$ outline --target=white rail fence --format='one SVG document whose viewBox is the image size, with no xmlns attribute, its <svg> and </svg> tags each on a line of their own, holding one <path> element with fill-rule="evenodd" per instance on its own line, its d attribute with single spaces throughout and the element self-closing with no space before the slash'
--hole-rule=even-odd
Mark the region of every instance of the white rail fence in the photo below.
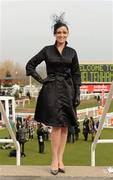
<svg viewBox="0 0 113 180">
<path fill-rule="evenodd" d="M 5 111 L 3 106 L 0 100 L 0 111 L 2 115 L 4 120 L 9 133 L 11 137 L 11 139 L 0 139 L 0 143 L 14 143 L 16 150 L 16 165 L 19 166 L 20 166 L 20 145 L 18 141 L 17 141 L 14 133 L 11 126 Z"/>
<path fill-rule="evenodd" d="M 101 132 L 102 129 L 104 124 L 105 118 L 110 106 L 112 100 L 113 92 L 113 81 L 112 81 L 110 89 L 107 100 L 106 101 L 103 111 L 103 113 L 101 117 L 98 129 L 93 143 L 92 142 L 91 151 L 91 166 L 95 166 L 95 153 L 96 147 L 98 143 L 113 143 L 113 139 L 105 139 L 99 140 L 99 139 Z"/>
</svg>

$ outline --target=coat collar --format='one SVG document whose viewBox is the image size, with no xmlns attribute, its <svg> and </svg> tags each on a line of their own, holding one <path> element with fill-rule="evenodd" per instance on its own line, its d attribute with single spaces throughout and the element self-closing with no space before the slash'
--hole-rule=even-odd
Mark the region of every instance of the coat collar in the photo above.
<svg viewBox="0 0 113 180">
<path fill-rule="evenodd" d="M 68 43 L 67 40 L 65 43 L 65 48 Z M 57 45 L 57 41 L 56 40 L 54 45 L 56 46 Z"/>
</svg>

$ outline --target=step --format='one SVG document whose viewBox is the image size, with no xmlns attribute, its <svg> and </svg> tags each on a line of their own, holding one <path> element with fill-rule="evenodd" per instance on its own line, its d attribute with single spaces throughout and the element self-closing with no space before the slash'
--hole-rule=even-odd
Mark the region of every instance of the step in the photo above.
<svg viewBox="0 0 113 180">
<path fill-rule="evenodd" d="M 24 176 L 18 177 L 12 176 L 10 177 L 0 177 L 0 180 L 113 180 L 113 178 L 111 177 L 104 177 L 106 178 L 100 177 L 58 177 L 60 176 L 56 177 L 57 176 L 53 177 L 28 177 Z"/>
<path fill-rule="evenodd" d="M 50 174 L 50 167 L 48 166 L 18 166 L 18 167 L 14 165 L 0 165 L 0 180 L 53 180 L 53 178 L 56 178 L 58 180 L 113 180 L 113 173 L 109 173 L 106 166 L 102 167 L 98 166 L 94 167 L 86 166 L 66 166 L 65 168 L 66 172 L 65 174 L 59 173 L 55 176 Z"/>
</svg>

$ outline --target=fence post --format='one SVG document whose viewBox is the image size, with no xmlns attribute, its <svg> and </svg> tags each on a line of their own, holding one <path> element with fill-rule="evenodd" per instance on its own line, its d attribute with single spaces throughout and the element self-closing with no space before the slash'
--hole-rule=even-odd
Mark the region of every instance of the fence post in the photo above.
<svg viewBox="0 0 113 180">
<path fill-rule="evenodd" d="M 14 144 L 16 148 L 16 154 L 17 152 L 16 157 L 16 162 L 17 166 L 20 166 L 20 147 L 19 143 L 16 139 L 15 135 L 10 124 L 7 115 L 6 117 L 6 113 L 0 100 L 0 111 L 2 115 L 5 122 L 7 128 L 12 140 L 13 140 Z"/>
<path fill-rule="evenodd" d="M 91 150 L 91 166 L 95 166 L 95 152 L 96 146 L 98 142 L 99 136 L 100 138 L 101 130 L 102 130 L 105 119 L 106 114 L 108 111 L 112 100 L 113 92 L 113 81 L 112 81 L 110 89 L 108 96 L 108 99 L 107 97 L 106 101 L 103 111 L 100 121 L 98 129 L 96 135 L 94 139 L 94 142 L 92 143 Z"/>
</svg>

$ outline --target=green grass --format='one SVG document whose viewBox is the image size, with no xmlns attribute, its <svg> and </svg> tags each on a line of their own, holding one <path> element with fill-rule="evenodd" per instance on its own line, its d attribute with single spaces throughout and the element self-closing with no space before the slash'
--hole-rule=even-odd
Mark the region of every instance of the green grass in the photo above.
<svg viewBox="0 0 113 180">
<path fill-rule="evenodd" d="M 87 108 L 96 107 L 97 106 L 97 102 L 96 99 L 91 99 L 87 100 L 82 100 L 78 108 L 78 109 L 82 109 Z M 30 103 L 31 104 L 25 104 L 25 106 L 23 109 L 22 105 L 20 105 L 20 106 L 16 108 L 16 112 L 17 112 L 21 111 L 25 108 L 35 108 L 36 102 L 35 97 L 34 99 L 33 97 Z M 109 112 L 113 112 L 113 99 L 112 102 L 110 106 Z"/>
<path fill-rule="evenodd" d="M 87 142 L 85 142 L 81 131 L 80 135 L 80 139 L 73 144 L 71 143 L 67 143 L 64 155 L 64 161 L 65 165 L 69 165 L 84 166 L 90 165 L 90 158 L 91 154 L 90 150 L 91 146 L 91 138 L 90 136 Z M 45 141 L 45 154 L 39 154 L 38 151 L 38 145 L 36 135 L 36 133 L 33 141 L 28 141 L 25 145 L 25 152 L 26 156 L 25 158 L 21 158 L 21 164 L 24 165 L 50 165 L 51 161 L 51 152 L 50 141 Z M 113 144 L 99 144 L 97 145 L 96 154 L 96 165 L 101 166 L 108 166 L 113 165 L 113 155 L 112 157 L 113 151 Z M 5 165 L 11 165 L 16 164 L 16 158 L 14 157 L 9 157 L 8 155 L 10 151 L 11 150 L 4 150 L 0 149 L 0 164 Z M 104 129 L 102 132 L 101 136 L 102 140 L 103 138 L 107 139 L 108 138 L 113 139 L 113 129 Z M 0 130 L 0 138 L 2 138 L 8 135 L 8 134 L 5 128 L 4 130 Z"/>
<path fill-rule="evenodd" d="M 96 99 L 91 99 L 87 100 L 82 100 L 78 108 L 79 109 L 83 109 L 87 108 L 96 107 L 97 106 L 97 102 Z M 109 112 L 113 112 L 113 100 L 112 100 L 109 110 Z"/>
<path fill-rule="evenodd" d="M 84 140 L 82 132 L 81 131 L 79 141 L 75 141 L 75 144 L 67 143 L 64 155 L 64 161 L 65 165 L 77 165 L 84 166 L 90 165 L 91 151 L 90 153 L 91 145 L 91 136 L 86 143 Z M 25 158 L 21 158 L 21 164 L 24 165 L 50 165 L 51 159 L 51 154 L 50 141 L 45 141 L 45 154 L 39 154 L 38 151 L 38 146 L 36 134 L 35 132 L 34 140 L 32 141 L 28 141 L 25 145 L 25 152 L 26 156 Z M 113 155 L 113 144 L 99 144 L 97 145 L 96 154 L 96 165 L 101 166 L 108 166 L 113 165 L 113 158 L 112 153 Z M 16 158 L 12 157 L 11 159 L 8 155 L 10 151 L 11 150 L 4 150 L 0 149 L 0 164 L 5 165 L 11 165 L 16 164 Z M 96 100 L 95 99 L 92 99 L 88 100 L 82 101 L 78 109 L 82 109 L 92 107 L 97 106 Z M 102 132 L 101 136 L 102 140 L 103 138 L 108 139 L 108 138 L 113 139 L 113 129 L 104 129 Z M 32 99 L 31 103 L 25 105 L 25 108 L 35 108 L 36 101 L 34 100 L 36 99 Z M 2 129 L 4 130 L 0 130 L 0 138 L 3 138 L 9 135 L 6 129 Z M 23 107 L 21 106 L 16 109 L 16 111 L 22 112 Z M 109 112 L 113 112 L 113 100 L 112 102 L 109 111 Z"/>
<path fill-rule="evenodd" d="M 96 99 L 91 99 L 87 100 L 82 100 L 78 108 L 78 109 L 82 109 L 87 108 L 96 107 L 97 106 L 97 102 Z"/>
<path fill-rule="evenodd" d="M 16 109 L 16 112 L 19 112 L 23 110 L 23 109 L 30 108 L 35 108 L 36 102 L 35 98 L 32 98 L 30 102 L 31 103 L 26 103 L 24 107 L 23 107 L 21 103 Z"/>
</svg>

